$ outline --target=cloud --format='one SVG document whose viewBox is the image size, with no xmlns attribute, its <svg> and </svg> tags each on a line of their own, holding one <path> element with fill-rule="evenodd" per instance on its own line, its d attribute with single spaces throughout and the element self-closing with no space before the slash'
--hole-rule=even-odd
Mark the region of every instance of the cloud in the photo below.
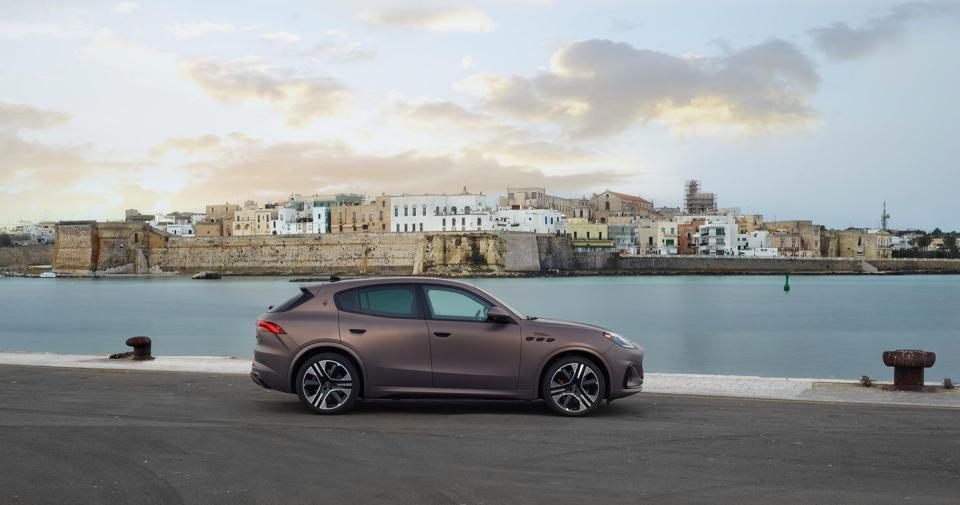
<svg viewBox="0 0 960 505">
<path fill-rule="evenodd" d="M 937 17 L 951 17 L 956 20 L 960 19 L 960 4 L 955 2 L 937 1 L 907 3 L 896 6 L 881 16 L 875 17 L 856 27 L 852 27 L 842 22 L 836 22 L 829 26 L 812 29 L 807 32 L 813 37 L 814 45 L 833 60 L 854 60 L 865 56 L 885 46 L 896 42 L 904 36 L 910 22 Z"/>
<path fill-rule="evenodd" d="M 206 35 L 212 33 L 227 33 L 236 31 L 235 26 L 229 23 L 216 23 L 204 21 L 200 22 L 181 22 L 170 24 L 165 28 L 179 39 L 190 39 Z"/>
<path fill-rule="evenodd" d="M 481 10 L 470 7 L 412 6 L 393 6 L 377 11 L 364 13 L 361 17 L 366 21 L 377 26 L 390 28 L 413 29 L 443 32 L 487 32 L 494 31 L 496 27 L 494 21 Z"/>
<path fill-rule="evenodd" d="M 0 101 L 0 131 L 16 131 L 22 129 L 48 129 L 63 125 L 70 120 L 70 115 L 57 111 L 36 108 L 28 105 L 16 104 Z"/>
<path fill-rule="evenodd" d="M 189 154 L 212 150 L 221 146 L 221 141 L 220 136 L 209 134 L 197 137 L 179 138 L 171 138 L 151 148 L 150 155 L 155 157 L 163 155 L 172 150 L 177 150 Z"/>
<path fill-rule="evenodd" d="M 464 56 L 461 60 L 461 68 L 466 69 L 470 69 L 476 67 L 479 63 L 477 60 L 470 56 Z"/>
<path fill-rule="evenodd" d="M 137 10 L 139 6 L 137 2 L 131 1 L 122 1 L 114 6 L 113 11 L 120 14 L 130 14 Z"/>
<path fill-rule="evenodd" d="M 344 142 L 302 142 L 298 143 L 257 143 L 241 147 L 224 148 L 222 159 L 227 161 L 196 164 L 193 168 L 217 183 L 212 185 L 200 180 L 194 188 L 185 188 L 182 192 L 200 200 L 197 204 L 209 201 L 238 200 L 249 196 L 252 188 L 258 188 L 263 194 L 281 196 L 295 192 L 358 191 L 368 194 L 414 192 L 458 192 L 465 184 L 471 191 L 502 192 L 507 185 L 543 185 L 558 191 L 581 191 L 585 188 L 619 185 L 630 179 L 630 175 L 607 170 L 551 176 L 536 168 L 517 164 L 504 164 L 475 150 L 465 149 L 450 155 L 432 156 L 413 151 L 384 155 L 357 153 Z M 272 167 L 268 172 L 262 167 Z"/>
<path fill-rule="evenodd" d="M 282 110 L 287 125 L 297 127 L 305 126 L 319 117 L 332 114 L 350 99 L 350 94 L 338 80 L 321 76 L 303 77 L 290 70 L 276 69 L 255 61 L 244 60 L 221 62 L 206 60 L 196 60 L 183 65 L 183 73 L 210 96 L 222 102 L 253 100 L 269 103 Z"/>
<path fill-rule="evenodd" d="M 755 129 L 809 122 L 815 117 L 809 101 L 819 86 L 819 76 L 813 63 L 793 44 L 776 39 L 735 50 L 729 50 L 717 57 L 693 57 L 677 56 L 605 40 L 594 39 L 574 43 L 556 52 L 552 57 L 550 69 L 531 77 L 476 74 L 456 84 L 455 88 L 479 96 L 485 109 L 532 121 L 544 121 L 560 125 L 570 135 L 582 137 L 602 137 L 618 133 L 635 125 L 658 121 L 676 128 L 688 128 L 704 125 L 734 126 Z"/>
<path fill-rule="evenodd" d="M 318 44 L 308 53 L 310 58 L 318 62 L 352 62 L 373 60 L 376 56 L 376 52 L 370 49 L 365 48 L 361 44 L 354 42 L 338 43 L 322 43 Z"/>
<path fill-rule="evenodd" d="M 295 43 L 301 40 L 301 37 L 298 35 L 293 33 L 282 31 L 267 33 L 263 33 L 259 35 L 260 38 L 265 40 L 282 42 L 291 43 Z"/>
</svg>

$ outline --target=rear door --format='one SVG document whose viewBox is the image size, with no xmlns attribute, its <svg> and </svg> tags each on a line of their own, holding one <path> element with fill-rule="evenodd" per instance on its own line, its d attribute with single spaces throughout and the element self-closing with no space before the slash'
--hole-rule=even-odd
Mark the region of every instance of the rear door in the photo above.
<svg viewBox="0 0 960 505">
<path fill-rule="evenodd" d="M 430 345 L 426 324 L 415 286 L 408 284 L 384 284 L 357 288 L 340 292 L 334 297 L 339 313 L 340 340 L 356 350 L 364 362 L 367 383 L 371 386 L 432 387 Z"/>
<path fill-rule="evenodd" d="M 486 312 L 494 304 L 469 291 L 453 287 L 440 285 L 421 285 L 427 311 L 430 337 L 434 386 L 446 388 L 490 389 L 517 389 L 521 347 L 521 330 L 519 324 L 507 324 L 486 322 Z"/>
</svg>

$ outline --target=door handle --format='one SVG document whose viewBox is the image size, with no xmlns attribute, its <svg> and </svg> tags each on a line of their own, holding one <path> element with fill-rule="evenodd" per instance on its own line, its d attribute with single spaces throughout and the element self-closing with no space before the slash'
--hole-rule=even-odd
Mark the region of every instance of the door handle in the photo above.
<svg viewBox="0 0 960 505">
<path fill-rule="evenodd" d="M 359 329 L 353 328 L 355 329 L 350 329 L 349 331 L 354 334 L 362 334 L 366 333 L 367 330 L 365 329 Z"/>
<path fill-rule="evenodd" d="M 452 334 L 449 332 L 434 332 L 434 335 L 438 337 L 442 337 L 445 338 L 450 336 Z"/>
</svg>

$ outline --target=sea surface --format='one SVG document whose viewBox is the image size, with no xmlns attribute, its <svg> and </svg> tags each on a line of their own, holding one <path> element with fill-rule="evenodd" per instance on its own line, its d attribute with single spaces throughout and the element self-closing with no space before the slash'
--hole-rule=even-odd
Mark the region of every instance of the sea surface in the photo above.
<svg viewBox="0 0 960 505">
<path fill-rule="evenodd" d="M 791 292 L 783 292 L 783 276 L 641 276 L 556 278 L 468 279 L 528 315 L 588 322 L 610 328 L 641 343 L 647 350 L 646 371 L 795 377 L 858 378 L 863 374 L 882 379 L 892 379 L 892 371 L 881 364 L 883 350 L 914 348 L 937 352 L 937 364 L 927 372 L 927 380 L 960 379 L 960 276 L 795 276 L 790 279 Z M 77 279 L 0 278 L 0 351 L 29 351 L 88 354 L 123 352 L 125 339 L 138 334 L 152 337 L 156 355 L 203 355 L 249 357 L 253 354 L 255 318 L 270 305 L 279 303 L 296 293 L 298 285 L 280 277 L 248 277 L 203 281 L 182 277 Z"/>
</svg>

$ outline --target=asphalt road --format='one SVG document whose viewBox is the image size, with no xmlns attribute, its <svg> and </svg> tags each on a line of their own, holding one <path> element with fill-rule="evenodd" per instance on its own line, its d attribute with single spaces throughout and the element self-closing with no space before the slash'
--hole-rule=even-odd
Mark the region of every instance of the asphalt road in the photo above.
<svg viewBox="0 0 960 505">
<path fill-rule="evenodd" d="M 553 417 L 541 403 L 460 401 L 381 401 L 361 403 L 354 413 L 332 417 L 311 415 L 293 397 L 260 389 L 243 376 L 82 370 L 0 366 L 0 504 L 48 504 L 177 503 L 218 504 L 376 504 L 653 503 L 657 504 L 782 503 L 879 504 L 883 503 L 956 504 L 960 501 L 960 419 L 959 410 L 642 395 L 613 403 L 586 420 Z"/>
</svg>

